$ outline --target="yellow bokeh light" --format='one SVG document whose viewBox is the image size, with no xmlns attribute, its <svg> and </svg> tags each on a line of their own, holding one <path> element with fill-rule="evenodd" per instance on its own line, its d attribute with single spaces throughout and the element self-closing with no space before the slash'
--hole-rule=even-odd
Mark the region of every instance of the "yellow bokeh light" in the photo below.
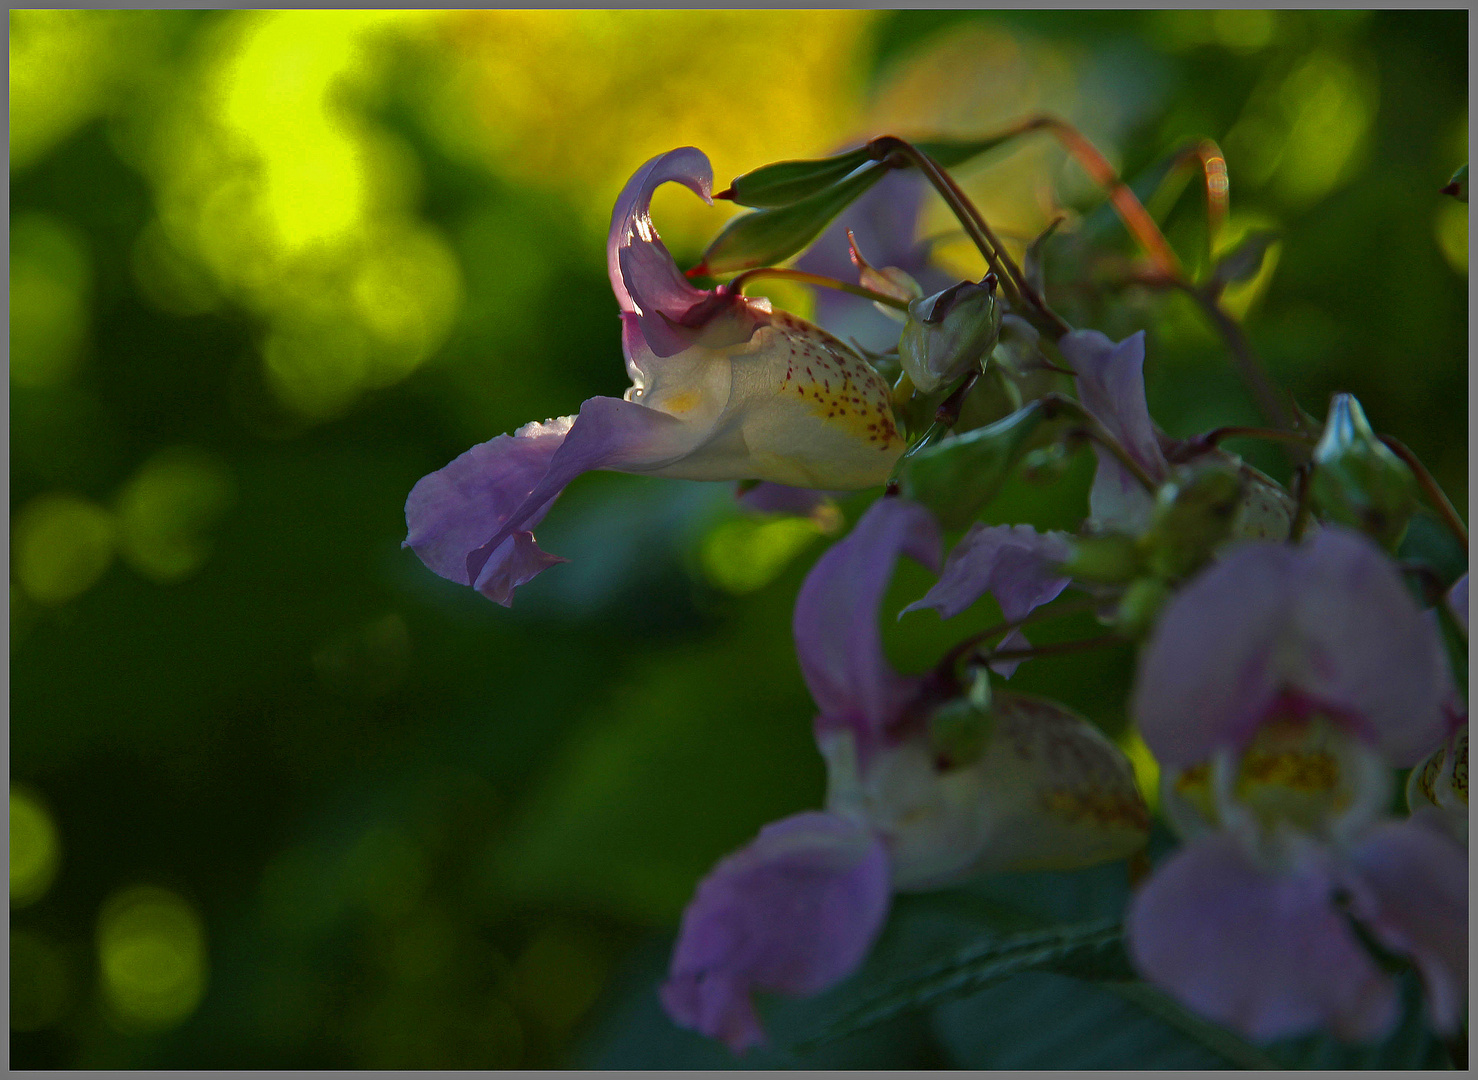
<svg viewBox="0 0 1478 1080">
<path fill-rule="evenodd" d="M 770 520 L 738 519 L 722 522 L 704 538 L 699 555 L 701 567 L 709 581 L 723 590 L 738 594 L 754 591 L 770 583 L 823 532 L 821 527 L 810 518 L 783 517 Z"/>
<path fill-rule="evenodd" d="M 11 221 L 10 290 L 10 378 L 15 385 L 30 388 L 50 387 L 65 382 L 77 366 L 86 342 L 91 271 L 89 258 L 81 237 L 65 224 L 42 214 L 29 214 Z"/>
<path fill-rule="evenodd" d="M 119 553 L 132 568 L 159 584 L 181 580 L 195 573 L 205 563 L 211 547 L 206 532 L 218 520 L 234 499 L 234 484 L 225 463 L 212 454 L 186 447 L 176 447 L 157 452 L 125 483 L 117 498 Z"/>
<path fill-rule="evenodd" d="M 1160 767 L 1152 752 L 1145 743 L 1138 731 L 1131 728 L 1119 737 L 1118 744 L 1125 753 L 1133 767 L 1137 783 L 1149 809 L 1153 812 L 1158 808 L 1160 796 Z"/>
<path fill-rule="evenodd" d="M 1366 148 L 1378 101 L 1374 74 L 1359 70 L 1352 62 L 1331 52 L 1319 51 L 1307 58 L 1285 81 L 1281 93 L 1283 106 L 1291 121 L 1275 179 L 1290 202 L 1310 203 L 1320 199 L 1355 170 Z"/>
<path fill-rule="evenodd" d="M 116 529 L 114 517 L 104 508 L 79 496 L 57 493 L 35 497 L 15 514 L 12 525 L 12 549 L 15 580 L 30 599 L 43 604 L 59 604 L 73 599 L 89 590 L 107 570 L 114 556 Z"/>
<path fill-rule="evenodd" d="M 1444 257 L 1457 273 L 1466 274 L 1468 270 L 1469 250 L 1469 220 L 1468 205 L 1445 197 L 1437 206 L 1434 222 L 1435 236 Z"/>
<path fill-rule="evenodd" d="M 36 794 L 12 785 L 10 792 L 10 894 L 12 907 L 21 907 L 32 903 L 44 896 L 55 877 L 60 862 L 60 848 L 58 832 L 47 809 Z"/>
<path fill-rule="evenodd" d="M 193 907 L 171 890 L 149 886 L 137 886 L 115 893 L 105 904 L 99 917 L 97 938 L 103 995 L 113 1018 L 126 1030 L 159 1031 L 176 1026 L 193 1014 L 205 990 L 207 975 L 206 939 L 203 923 Z"/>
<path fill-rule="evenodd" d="M 1239 321 L 1246 318 L 1253 307 L 1267 292 L 1281 255 L 1282 243 L 1274 241 L 1266 250 L 1259 271 L 1251 279 L 1227 286 L 1221 297 L 1223 307 Z M 1265 214 L 1234 212 L 1225 223 L 1221 232 L 1215 257 L 1220 258 L 1237 248 L 1248 235 L 1257 230 L 1276 230 L 1278 222 Z"/>
<path fill-rule="evenodd" d="M 1228 48 L 1238 51 L 1251 52 L 1264 48 L 1274 40 L 1278 25 L 1278 13 L 1274 11 L 1253 9 L 1216 10 L 1212 15 L 1212 25 L 1217 41 Z"/>
</svg>

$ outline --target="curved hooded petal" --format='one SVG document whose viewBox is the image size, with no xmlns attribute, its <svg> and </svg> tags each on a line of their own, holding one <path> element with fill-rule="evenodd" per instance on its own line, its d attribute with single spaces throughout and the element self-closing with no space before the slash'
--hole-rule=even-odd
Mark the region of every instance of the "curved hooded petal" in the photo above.
<svg viewBox="0 0 1478 1080">
<path fill-rule="evenodd" d="M 608 274 L 621 311 L 647 315 L 662 311 L 675 321 L 710 294 L 691 286 L 680 273 L 655 228 L 650 215 L 651 197 L 659 185 L 670 181 L 682 183 L 711 205 L 712 169 L 707 156 L 695 147 L 682 147 L 651 158 L 631 177 L 618 197 L 613 212 L 607 248 Z"/>
<path fill-rule="evenodd" d="M 1344 1039 L 1376 1039 L 1391 1030 L 1399 1016 L 1398 997 L 1393 982 L 1379 971 L 1333 904 L 1339 877 L 1323 851 L 1313 847 L 1293 870 L 1275 876 L 1251 864 L 1232 836 L 1215 834 L 1194 841 L 1171 856 L 1132 899 L 1126 920 L 1126 939 L 1131 958 L 1142 975 L 1200 1014 L 1260 1041 L 1292 1036 L 1327 1026 Z"/>
<path fill-rule="evenodd" d="M 720 862 L 700 884 L 684 915 L 668 978 L 660 992 L 665 1009 L 677 1024 L 723 1040 L 735 1053 L 764 1042 L 764 1034 L 750 995 L 755 989 L 797 996 L 815 994 L 844 978 L 860 965 L 882 926 L 889 905 L 888 862 L 882 844 L 864 828 L 833 815 L 808 811 L 765 826 L 754 842 Z"/>
<path fill-rule="evenodd" d="M 946 619 L 961 613 L 988 591 L 996 599 L 1007 621 L 1018 621 L 1039 606 L 1056 598 L 1071 581 L 1056 568 L 1071 554 L 1067 536 L 1060 532 L 1039 533 L 1029 525 L 987 526 L 979 523 L 972 525 L 948 555 L 939 580 L 923 598 L 903 609 L 907 612 L 933 606 Z M 1015 648 L 1030 644 L 1020 631 L 1014 631 L 1001 641 L 1002 648 Z M 1003 660 L 990 665 L 1000 674 L 1009 678 L 1021 661 Z"/>
<path fill-rule="evenodd" d="M 1236 547 L 1182 590 L 1167 606 L 1141 655 L 1132 708 L 1146 742 L 1166 766 L 1185 767 L 1206 759 L 1217 746 L 1245 746 L 1275 704 L 1293 702 L 1306 710 L 1328 712 L 1376 746 L 1392 765 L 1410 766 L 1449 733 L 1442 707 L 1445 658 L 1433 626 L 1416 605 L 1389 559 L 1371 541 L 1349 530 L 1328 526 L 1301 547 L 1251 542 Z"/>
<path fill-rule="evenodd" d="M 1075 385 L 1080 402 L 1121 442 L 1131 457 L 1155 480 L 1164 479 L 1169 469 L 1148 411 L 1143 376 L 1145 355 L 1143 331 L 1115 344 L 1097 330 L 1072 331 L 1057 343 L 1076 374 Z M 1103 446 L 1094 445 L 1098 465 L 1090 495 L 1090 508 L 1093 519 L 1101 526 L 1131 532 L 1141 532 L 1149 523 L 1155 499 Z"/>
<path fill-rule="evenodd" d="M 1415 818 L 1406 822 L 1384 824 L 1372 832 L 1352 853 L 1354 866 L 1365 888 L 1354 892 L 1357 916 L 1390 952 L 1411 958 L 1421 974 L 1434 1027 L 1446 1034 L 1456 1030 L 1464 1015 L 1468 974 L 1468 908 L 1469 880 L 1467 851 L 1443 832 Z"/>
<path fill-rule="evenodd" d="M 812 568 L 799 592 L 792 624 L 802 673 L 820 711 L 818 726 L 848 728 L 855 733 L 864 757 L 917 693 L 922 680 L 900 675 L 890 666 L 882 648 L 878 610 L 898 559 L 903 553 L 937 571 L 942 542 L 937 522 L 924 507 L 893 496 L 876 500 L 846 538 L 831 547 Z"/>
</svg>

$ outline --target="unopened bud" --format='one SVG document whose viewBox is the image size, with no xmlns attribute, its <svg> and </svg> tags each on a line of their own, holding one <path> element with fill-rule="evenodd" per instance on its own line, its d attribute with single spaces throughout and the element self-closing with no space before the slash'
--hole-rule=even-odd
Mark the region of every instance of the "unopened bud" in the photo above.
<svg viewBox="0 0 1478 1080">
<path fill-rule="evenodd" d="M 919 391 L 927 394 L 955 380 L 972 369 L 980 370 L 996 342 L 1000 327 L 1002 314 L 994 295 L 995 277 L 989 274 L 978 283 L 964 281 L 931 296 L 912 301 L 908 307 L 909 316 L 900 339 L 899 349 L 902 365 Z"/>
<path fill-rule="evenodd" d="M 1399 545 L 1417 505 L 1416 482 L 1410 468 L 1377 438 L 1357 400 L 1350 394 L 1335 394 L 1322 434 L 1313 454 L 1312 494 L 1323 515 L 1337 522 L 1358 528 L 1392 552 Z"/>
</svg>

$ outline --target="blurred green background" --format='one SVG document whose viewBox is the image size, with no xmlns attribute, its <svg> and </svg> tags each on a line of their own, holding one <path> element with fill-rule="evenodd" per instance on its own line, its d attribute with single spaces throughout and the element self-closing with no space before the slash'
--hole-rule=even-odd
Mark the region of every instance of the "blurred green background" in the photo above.
<svg viewBox="0 0 1478 1080">
<path fill-rule="evenodd" d="M 1229 297 L 1275 376 L 1318 416 L 1334 390 L 1354 391 L 1378 428 L 1407 440 L 1467 513 L 1467 207 L 1437 193 L 1467 154 L 1467 12 L 10 12 L 11 166 L 11 1062 L 16 1068 L 503 1068 L 625 1063 L 619 1017 L 654 1008 L 653 983 L 695 880 L 766 821 L 820 803 L 824 780 L 788 628 L 795 590 L 824 543 L 809 523 L 744 518 L 731 487 L 598 474 L 577 481 L 539 532 L 544 548 L 572 559 L 521 590 L 511 611 L 435 577 L 400 546 L 409 487 L 474 443 L 626 386 L 602 246 L 615 193 L 648 156 L 690 143 L 711 155 L 719 185 L 748 168 L 881 133 L 975 135 L 1045 107 L 1077 123 L 1131 179 L 1189 139 L 1210 135 L 1224 147 L 1232 183 L 1228 242 L 1256 227 L 1282 235 L 1258 278 Z M 1117 336 L 1148 325 L 1150 405 L 1172 435 L 1255 418 L 1219 344 L 1190 306 L 1137 289 L 1096 299 L 1061 283 L 1062 311 Z M 1064 208 L 1081 236 L 1103 200 L 1051 139 L 1038 135 L 961 173 L 989 218 L 1019 246 Z M 1118 733 L 1131 656 L 1121 651 L 1029 664 L 1015 682 L 1062 698 Z M 1071 528 L 1083 512 L 1086 460 L 1053 487 L 1012 484 L 990 517 Z M 728 215 L 671 186 L 656 197 L 658 227 L 685 266 Z M 928 613 L 888 627 L 900 666 L 927 664 L 987 612 L 943 626 Z M 1191 264 L 1204 218 L 1193 185 L 1157 209 Z M 903 1061 L 959 1064 L 920 1033 Z M 917 568 L 901 572 L 891 597 L 901 606 L 928 585 Z M 978 276 L 964 248 L 946 241 L 941 257 Z M 775 302 L 807 312 L 809 295 L 776 289 Z M 949 232 L 947 213 L 930 204 L 924 231 Z M 1102 247 L 1130 254 L 1122 229 L 1106 227 Z"/>
</svg>

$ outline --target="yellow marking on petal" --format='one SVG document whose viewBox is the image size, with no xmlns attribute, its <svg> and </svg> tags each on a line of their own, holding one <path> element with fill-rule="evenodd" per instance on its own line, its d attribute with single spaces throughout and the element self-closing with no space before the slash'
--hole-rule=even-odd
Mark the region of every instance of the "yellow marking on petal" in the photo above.
<svg viewBox="0 0 1478 1080">
<path fill-rule="evenodd" d="M 899 449 L 905 444 L 895 425 L 890 399 L 891 390 L 879 374 L 843 343 L 825 331 L 780 312 L 774 317 L 773 324 L 782 336 L 789 353 L 786 373 L 777 392 L 784 398 L 794 394 L 815 416 L 884 451 Z"/>
<path fill-rule="evenodd" d="M 1044 796 L 1045 809 L 1052 815 L 1071 821 L 1106 827 L 1124 826 L 1137 831 L 1146 831 L 1149 826 L 1148 810 L 1142 801 L 1125 797 L 1118 793 L 1105 791 L 1076 791 L 1062 789 L 1049 792 Z"/>
<path fill-rule="evenodd" d="M 699 403 L 700 395 L 694 391 L 685 391 L 663 401 L 659 406 L 662 410 L 675 415 L 681 415 L 690 411 Z"/>
</svg>

